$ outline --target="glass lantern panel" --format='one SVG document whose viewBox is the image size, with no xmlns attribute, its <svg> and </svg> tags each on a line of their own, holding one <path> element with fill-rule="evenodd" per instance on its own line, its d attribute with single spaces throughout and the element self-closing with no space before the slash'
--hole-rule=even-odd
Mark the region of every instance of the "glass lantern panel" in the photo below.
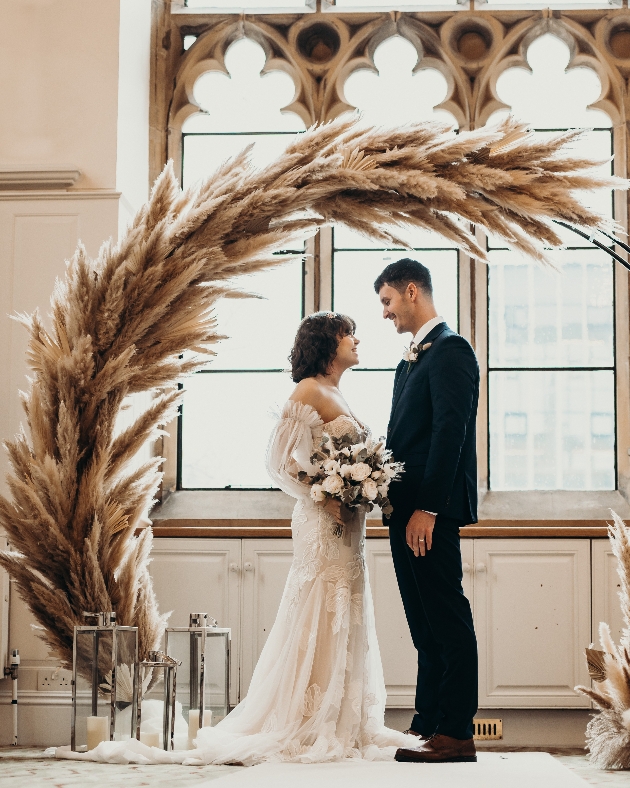
<svg viewBox="0 0 630 788">
<path fill-rule="evenodd" d="M 114 741 L 125 741 L 135 737 L 134 679 L 136 674 L 137 656 L 137 630 L 118 628 L 115 630 L 116 646 L 116 707 L 114 725 Z"/>
<path fill-rule="evenodd" d="M 167 654 L 182 664 L 178 667 L 176 696 L 177 704 L 181 703 L 183 716 L 192 732 L 197 722 L 191 722 L 190 714 L 192 708 L 200 717 L 202 693 L 203 693 L 203 727 L 214 725 L 228 714 L 228 669 L 227 664 L 229 657 L 230 631 L 212 628 L 200 629 L 167 630 Z M 204 630 L 205 632 L 205 650 L 203 654 L 203 689 L 201 683 L 202 647 Z"/>
<path fill-rule="evenodd" d="M 173 679 L 172 670 L 166 667 L 154 666 L 147 666 L 140 663 L 139 678 L 142 682 L 142 697 L 139 707 L 140 731 L 140 739 L 146 743 L 164 749 L 170 749 L 170 738 L 172 707 L 171 688 Z M 177 745 L 177 741 L 174 749 L 181 749 Z"/>
<path fill-rule="evenodd" d="M 228 667 L 230 643 L 230 632 L 213 632 L 210 628 L 207 632 L 205 658 L 205 706 L 212 711 L 212 717 L 211 724 L 214 725 L 226 716 L 229 711 L 228 682 Z M 209 724 L 204 720 L 204 725 Z"/>
<path fill-rule="evenodd" d="M 176 701 L 181 704 L 184 718 L 188 725 L 190 708 L 199 709 L 201 687 L 200 683 L 202 658 L 202 638 L 203 628 L 198 630 L 168 631 L 167 639 L 167 655 L 182 663 L 178 667 L 177 674 Z"/>
<path fill-rule="evenodd" d="M 73 748 L 79 751 L 93 748 L 101 741 L 110 739 L 111 687 L 113 630 L 78 629 L 75 634 L 75 699 Z"/>
</svg>

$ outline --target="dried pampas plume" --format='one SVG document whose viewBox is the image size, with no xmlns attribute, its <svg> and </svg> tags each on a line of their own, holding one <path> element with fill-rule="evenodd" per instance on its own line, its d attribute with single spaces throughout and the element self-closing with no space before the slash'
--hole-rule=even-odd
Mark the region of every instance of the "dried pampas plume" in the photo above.
<svg viewBox="0 0 630 788">
<path fill-rule="evenodd" d="M 52 297 L 52 329 L 45 330 L 38 314 L 21 318 L 30 335 L 28 358 L 33 378 L 23 401 L 30 438 L 24 432 L 7 444 L 13 471 L 9 478 L 11 498 L 0 499 L 0 518 L 14 551 L 0 555 L 0 562 L 14 578 L 18 590 L 43 628 L 43 637 L 65 664 L 71 663 L 73 626 L 83 623 L 82 611 L 116 611 L 120 625 L 138 625 L 140 658 L 158 646 L 164 623 L 158 610 L 147 568 L 152 536 L 148 527 L 135 534 L 159 484 L 159 458 L 134 469 L 130 462 L 140 447 L 173 417 L 180 397 L 176 383 L 205 364 L 220 336 L 211 309 L 219 297 L 234 296 L 233 278 L 281 263 L 272 253 L 288 248 L 325 223 L 338 222 L 391 246 L 406 245 L 395 235 L 403 225 L 436 231 L 475 257 L 486 258 L 468 229 L 473 222 L 538 260 L 545 260 L 543 247 L 561 243 L 550 221 L 557 219 L 592 228 L 606 228 L 607 220 L 582 206 L 573 191 L 603 187 L 625 188 L 627 182 L 583 173 L 595 163 L 561 155 L 578 133 L 572 132 L 541 142 L 530 139 L 524 126 L 509 119 L 498 127 L 453 135 L 445 126 L 423 123 L 389 131 L 361 128 L 354 119 L 341 119 L 298 135 L 278 160 L 260 171 L 251 168 L 247 151 L 228 162 L 198 188 L 181 193 L 169 164 L 157 181 L 150 197 L 118 244 L 105 243 L 94 261 L 79 247 Z M 115 420 L 127 395 L 149 391 L 155 393 L 150 408 L 120 435 L 114 431 Z"/>
<path fill-rule="evenodd" d="M 598 685 L 593 688 L 579 686 L 575 689 L 591 698 L 599 711 L 587 725 L 587 745 L 592 763 L 601 769 L 630 769 L 630 528 L 613 512 L 614 524 L 609 527 L 610 544 L 617 561 L 617 570 L 620 581 L 619 597 L 625 626 L 619 646 L 614 644 L 608 624 L 600 623 L 600 637 L 601 651 L 587 648 L 587 663 L 590 677 Z"/>
</svg>

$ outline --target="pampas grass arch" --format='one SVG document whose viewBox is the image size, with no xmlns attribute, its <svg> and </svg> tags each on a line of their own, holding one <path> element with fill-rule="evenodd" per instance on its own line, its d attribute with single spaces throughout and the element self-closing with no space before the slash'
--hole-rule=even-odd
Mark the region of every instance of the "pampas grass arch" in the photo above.
<svg viewBox="0 0 630 788">
<path fill-rule="evenodd" d="M 486 260 L 469 227 L 477 224 L 538 261 L 546 262 L 544 247 L 562 243 L 550 223 L 556 219 L 592 229 L 609 229 L 607 221 L 575 200 L 573 191 L 604 187 L 626 188 L 626 182 L 583 172 L 597 163 L 561 156 L 579 132 L 570 132 L 542 142 L 530 139 L 524 126 L 509 119 L 497 127 L 452 135 L 446 127 L 427 122 L 389 131 L 361 128 L 355 119 L 341 119 L 301 133 L 277 161 L 258 172 L 250 167 L 247 150 L 227 163 L 198 188 L 181 192 L 169 163 L 156 182 L 151 197 L 118 243 L 106 242 L 92 261 L 80 244 L 52 298 L 52 328 L 46 331 L 38 314 L 19 317 L 29 333 L 30 388 L 22 397 L 28 428 L 6 444 L 12 469 L 9 477 L 10 497 L 0 497 L 0 523 L 6 530 L 13 551 L 0 553 L 0 564 L 13 576 L 17 589 L 43 629 L 42 638 L 66 666 L 72 663 L 73 626 L 83 624 L 82 611 L 116 610 L 118 623 L 138 626 L 141 659 L 158 646 L 164 627 L 147 570 L 152 537 L 151 528 L 136 531 L 160 481 L 158 457 L 134 469 L 129 463 L 140 447 L 174 417 L 181 396 L 176 383 L 205 364 L 220 336 L 211 308 L 220 297 L 240 297 L 231 280 L 282 262 L 274 253 L 333 221 L 392 246 L 407 245 L 395 235 L 401 226 L 434 230 L 477 259 Z M 124 399 L 131 394 L 150 391 L 155 395 L 148 410 L 119 435 L 113 429 Z"/>
</svg>

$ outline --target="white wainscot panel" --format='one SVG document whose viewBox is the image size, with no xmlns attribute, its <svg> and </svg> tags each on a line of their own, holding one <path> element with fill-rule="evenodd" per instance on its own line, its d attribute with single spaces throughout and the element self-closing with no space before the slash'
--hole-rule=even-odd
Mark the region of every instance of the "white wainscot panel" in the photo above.
<svg viewBox="0 0 630 788">
<path fill-rule="evenodd" d="M 417 653 L 413 645 L 404 611 L 391 555 L 389 539 L 369 539 L 366 543 L 366 559 L 374 603 L 377 634 L 387 689 L 387 705 L 392 708 L 414 708 L 417 676 Z M 465 596 L 472 600 L 473 539 L 462 539 L 461 544 L 463 568 L 463 584 Z"/>
<path fill-rule="evenodd" d="M 243 539 L 242 556 L 242 587 L 243 599 L 242 612 L 241 699 L 246 695 L 255 666 L 272 627 L 275 621 L 293 557 L 292 539 Z"/>
<path fill-rule="evenodd" d="M 15 312 L 31 312 L 38 307 L 45 326 L 49 324 L 50 299 L 57 277 L 63 277 L 66 269 L 65 261 L 72 256 L 80 237 L 90 255 L 95 256 L 102 241 L 117 235 L 119 194 L 105 190 L 87 192 L 27 193 L 4 192 L 0 190 L 0 322 L 0 368 L 3 372 L 0 382 L 0 439 L 12 438 L 24 417 L 18 394 L 25 387 L 27 370 L 25 354 L 28 336 L 24 328 L 9 318 Z M 0 453 L 0 479 L 4 479 L 8 464 L 5 453 Z"/>
<path fill-rule="evenodd" d="M 367 539 L 366 544 L 366 558 L 374 605 L 377 635 L 382 660 L 387 692 L 387 706 L 397 708 L 414 708 L 417 676 L 417 652 L 412 642 L 400 595 L 392 559 L 389 539 Z"/>
<path fill-rule="evenodd" d="M 590 706 L 590 700 L 574 692 L 574 685 L 589 683 L 583 651 L 590 641 L 590 546 L 588 540 L 521 539 L 480 539 L 475 541 L 475 614 L 479 645 L 480 678 L 479 703 L 481 708 L 504 707 L 565 708 Z"/>
<path fill-rule="evenodd" d="M 31 313 L 38 307 L 43 315 L 47 315 L 56 277 L 64 273 L 64 260 L 70 258 L 76 246 L 79 233 L 79 218 L 77 214 L 42 215 L 38 214 L 13 215 L 13 228 L 12 272 L 8 279 L 11 296 L 10 312 Z M 25 386 L 25 376 L 27 372 L 25 357 L 28 341 L 28 332 L 20 325 L 9 321 L 2 314 L 4 329 L 10 333 L 9 350 L 10 354 L 9 379 L 12 395 L 9 400 L 9 413 L 11 417 L 11 424 L 16 425 L 22 417 L 17 391 Z"/>
<path fill-rule="evenodd" d="M 207 613 L 218 621 L 220 626 L 232 628 L 231 652 L 230 703 L 238 703 L 239 671 L 238 657 L 240 650 L 240 593 L 241 541 L 237 539 L 220 540 L 176 538 L 155 538 L 150 569 L 161 612 L 172 611 L 167 626 L 189 626 L 189 613 Z"/>
<path fill-rule="evenodd" d="M 617 560 L 613 553 L 608 539 L 598 539 L 592 541 L 592 640 L 599 649 L 599 628 L 600 622 L 606 622 L 610 627 L 612 636 L 616 643 L 619 643 L 624 625 L 619 596 L 620 586 L 620 581 L 617 571 Z"/>
</svg>

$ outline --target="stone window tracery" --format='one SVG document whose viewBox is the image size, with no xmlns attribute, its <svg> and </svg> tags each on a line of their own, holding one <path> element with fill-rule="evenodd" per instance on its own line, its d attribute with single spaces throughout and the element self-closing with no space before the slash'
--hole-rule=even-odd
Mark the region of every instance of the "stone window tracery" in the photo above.
<svg viewBox="0 0 630 788">
<path fill-rule="evenodd" d="M 591 150 L 600 150 L 612 139 L 615 173 L 627 175 L 626 80 L 630 75 L 630 11 L 592 3 L 576 9 L 558 1 L 552 10 L 513 3 L 461 6 L 432 5 L 425 10 L 386 10 L 383 3 L 362 2 L 360 12 L 348 1 L 308 3 L 304 12 L 251 10 L 244 13 L 206 13 L 194 8 L 191 0 L 189 9 L 174 6 L 159 19 L 157 41 L 170 41 L 170 49 L 157 48 L 154 73 L 159 90 L 151 112 L 162 143 L 154 145 L 154 175 L 169 155 L 179 164 L 184 146 L 184 183 L 193 146 L 192 131 L 209 120 L 197 114 L 209 105 L 201 91 L 203 73 L 208 85 L 229 84 L 224 74 L 227 54 L 235 41 L 255 41 L 266 79 L 280 76 L 291 89 L 273 103 L 275 112 L 284 107 L 283 122 L 258 131 L 298 131 L 314 122 L 329 120 L 363 103 L 366 121 L 379 117 L 378 85 L 386 81 L 386 66 L 379 78 L 379 55 L 398 38 L 407 52 L 410 101 L 400 114 L 382 98 L 383 122 L 429 115 L 453 118 L 460 129 L 477 128 L 509 108 L 541 129 L 593 123 L 602 131 L 591 136 Z M 628 374 L 628 289 L 626 272 L 617 266 L 614 283 L 609 274 L 599 304 L 578 307 L 576 292 L 589 283 L 596 254 L 575 248 L 572 264 L 581 270 L 581 284 L 571 280 L 564 289 L 575 296 L 571 310 L 590 309 L 594 322 L 582 322 L 580 330 L 610 335 L 612 320 L 616 334 L 607 347 L 617 360 L 613 389 L 617 413 L 599 405 L 589 410 L 590 438 L 595 454 L 607 443 L 610 454 L 611 417 L 618 488 L 625 490 L 630 486 L 627 413 L 630 409 Z M 488 486 L 488 383 L 491 397 L 496 348 L 488 347 L 488 268 L 459 254 L 457 258 L 456 312 L 460 331 L 472 341 L 482 364 L 482 392 L 479 422 L 480 489 Z M 344 235 L 343 231 L 324 230 L 308 243 L 302 299 L 305 312 L 332 307 L 357 311 L 344 304 L 342 270 L 353 253 L 363 260 L 380 255 L 376 268 L 384 261 L 384 251 Z M 544 103 L 542 89 L 552 85 L 548 74 L 534 91 L 527 88 L 537 76 L 528 72 L 527 56 L 535 66 L 536 50 L 549 32 L 565 43 L 565 60 L 570 60 L 563 88 L 553 87 L 557 99 L 566 97 L 575 81 L 582 104 L 581 115 L 549 111 L 539 123 L 535 110 Z M 605 482 L 599 468 L 583 485 L 556 479 L 550 486 L 610 487 L 610 456 Z M 503 417 L 504 434 L 520 435 L 524 427 L 522 415 L 506 413 Z M 615 218 L 627 227 L 626 195 L 615 194 Z M 366 351 L 370 370 L 354 375 L 378 375 L 380 359 Z M 439 264 L 437 248 L 427 240 L 414 242 L 415 249 L 429 249 Z M 519 333 L 517 322 L 503 328 L 502 341 Z M 526 106 L 518 100 L 534 93 L 538 102 Z M 530 489 L 539 483 L 530 479 L 514 486 Z M 577 331 L 577 318 L 566 327 L 567 335 Z M 205 171 L 199 160 L 192 169 L 199 177 Z M 490 302 L 490 333 L 496 329 L 492 315 Z M 245 122 L 240 133 L 254 131 Z M 545 105 L 560 109 L 560 100 Z M 416 83 L 423 84 L 414 101 Z M 614 295 L 614 315 L 611 311 L 611 291 Z M 558 304 L 539 307 L 557 310 Z"/>
</svg>

